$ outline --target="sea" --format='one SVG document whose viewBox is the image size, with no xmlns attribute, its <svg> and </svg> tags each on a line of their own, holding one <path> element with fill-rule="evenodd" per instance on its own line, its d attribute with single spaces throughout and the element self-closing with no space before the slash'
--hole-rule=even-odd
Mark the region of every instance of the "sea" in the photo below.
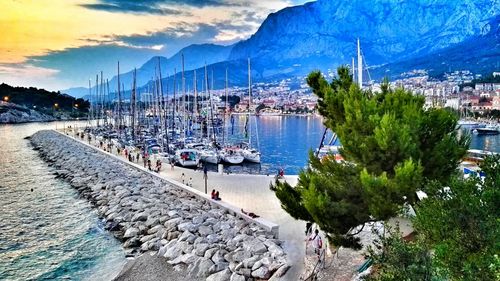
<svg viewBox="0 0 500 281">
<path fill-rule="evenodd" d="M 71 122 L 34 123 L 13 125 L 0 125 L 0 280 L 110 280 L 119 272 L 126 261 L 124 252 L 119 242 L 103 229 L 103 223 L 87 201 L 79 197 L 77 192 L 67 183 L 53 175 L 54 170 L 41 160 L 25 138 L 39 130 L 61 128 L 65 126 L 85 126 L 84 122 Z M 262 154 L 262 164 L 224 167 L 228 173 L 249 173 L 272 174 L 282 167 L 286 174 L 296 174 L 307 165 L 308 152 L 315 149 L 319 146 L 324 130 L 321 118 L 314 116 L 256 116 L 248 123 L 245 116 L 235 116 L 234 121 L 228 120 L 224 136 L 227 142 L 241 141 L 250 138 L 253 146 L 259 148 Z M 500 152 L 500 136 L 482 136 L 472 135 L 471 148 Z M 211 169 L 218 169 L 215 165 Z"/>
</svg>

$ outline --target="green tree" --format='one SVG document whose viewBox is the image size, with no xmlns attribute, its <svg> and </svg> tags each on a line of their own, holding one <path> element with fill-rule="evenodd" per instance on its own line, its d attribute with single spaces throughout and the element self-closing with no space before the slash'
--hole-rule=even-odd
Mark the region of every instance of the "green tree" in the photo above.
<svg viewBox="0 0 500 281">
<path fill-rule="evenodd" d="M 336 245 L 359 247 L 359 243 L 352 236 L 352 229 L 372 220 L 385 220 L 396 215 L 404 203 L 414 203 L 416 199 L 415 190 L 424 189 L 424 183 L 429 180 L 444 182 L 454 173 L 460 160 L 464 155 L 468 146 L 468 136 L 458 137 L 456 127 L 458 118 L 452 113 L 442 109 L 424 109 L 424 98 L 402 89 L 391 90 L 387 82 L 383 84 L 381 94 L 362 90 L 354 84 L 347 68 L 342 66 L 338 70 L 338 76 L 329 84 L 319 72 L 312 72 L 306 80 L 318 98 L 318 111 L 324 118 L 324 125 L 337 134 L 342 144 L 341 154 L 346 161 L 338 164 L 332 159 L 327 159 L 321 162 L 311 154 L 309 158 L 309 167 L 300 173 L 298 186 L 292 187 L 286 183 L 275 183 L 276 194 L 285 210 L 296 218 L 315 222 L 328 234 L 328 238 Z"/>
<path fill-rule="evenodd" d="M 497 255 L 500 251 L 500 156 L 486 158 L 480 169 L 487 175 L 484 179 L 477 177 L 471 177 L 465 180 L 460 177 L 452 178 L 446 188 L 438 182 L 430 182 L 428 190 L 435 194 L 416 205 L 417 216 L 414 221 L 417 231 L 425 237 L 427 243 L 433 246 L 435 267 L 446 274 L 453 280 L 499 280 L 500 272 L 500 264 Z"/>
<path fill-rule="evenodd" d="M 430 248 L 420 236 L 414 241 L 405 241 L 399 234 L 399 228 L 392 229 L 387 224 L 384 226 L 385 230 L 384 235 L 377 233 L 378 238 L 375 242 L 375 247 L 369 248 L 369 254 L 373 262 L 373 272 L 364 280 L 373 281 L 406 280 L 407 281 L 428 281 L 433 280 L 432 276 L 436 276 L 432 266 L 432 258 Z"/>
</svg>

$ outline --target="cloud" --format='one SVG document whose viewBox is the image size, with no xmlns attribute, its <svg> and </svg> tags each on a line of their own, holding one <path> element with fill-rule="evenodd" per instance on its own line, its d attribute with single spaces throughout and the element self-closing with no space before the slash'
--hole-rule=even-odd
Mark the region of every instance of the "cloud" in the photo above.
<svg viewBox="0 0 500 281">
<path fill-rule="evenodd" d="M 144 0 L 140 1 L 132 0 L 99 0 L 99 2 L 94 4 L 81 4 L 80 6 L 90 9 L 111 12 L 134 13 L 144 13 L 166 15 L 185 15 L 190 13 L 181 9 L 175 9 L 167 7 L 165 5 L 173 6 L 171 5 L 182 6 L 190 6 L 200 8 L 210 6 L 233 6 L 237 4 L 222 0 L 186 0 L 182 1 L 174 0 Z"/>
<path fill-rule="evenodd" d="M 0 83 L 4 83 L 15 86 L 32 86 L 41 87 L 53 90 L 57 90 L 60 84 L 56 77 L 60 70 L 48 68 L 40 67 L 36 66 L 32 64 L 18 64 L 0 63 Z"/>
</svg>

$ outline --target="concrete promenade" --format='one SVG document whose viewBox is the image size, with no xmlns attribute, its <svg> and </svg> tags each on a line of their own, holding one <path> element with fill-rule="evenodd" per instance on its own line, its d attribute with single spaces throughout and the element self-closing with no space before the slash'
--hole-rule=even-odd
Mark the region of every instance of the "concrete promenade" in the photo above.
<svg viewBox="0 0 500 281">
<path fill-rule="evenodd" d="M 274 192 L 269 189 L 269 185 L 274 181 L 274 176 L 238 174 L 221 174 L 213 172 L 208 172 L 207 189 L 209 194 L 213 189 L 218 190 L 223 201 L 243 209 L 247 212 L 252 212 L 267 220 L 271 221 L 279 225 L 279 239 L 285 241 L 283 247 L 292 266 L 285 276 L 291 280 L 297 280 L 304 270 L 305 244 L 304 240 L 305 222 L 295 220 L 281 208 L 279 200 L 275 196 Z M 182 185 L 182 174 L 184 174 L 184 184 L 188 184 L 191 177 L 192 188 L 204 193 L 205 191 L 205 182 L 202 170 L 197 171 L 176 166 L 172 169 L 168 163 L 162 163 L 162 169 L 158 175 L 170 181 L 176 181 L 178 185 Z M 285 176 L 285 180 L 292 185 L 297 184 L 297 175 L 292 176 Z M 112 154 L 122 157 L 123 160 L 128 161 L 123 154 L 118 155 L 113 147 Z M 66 131 L 68 136 L 74 137 L 73 131 Z M 98 148 L 99 144 L 95 140 L 90 143 Z M 78 138 L 73 139 L 85 143 L 89 143 Z M 142 158 L 136 164 L 143 165 Z"/>
</svg>

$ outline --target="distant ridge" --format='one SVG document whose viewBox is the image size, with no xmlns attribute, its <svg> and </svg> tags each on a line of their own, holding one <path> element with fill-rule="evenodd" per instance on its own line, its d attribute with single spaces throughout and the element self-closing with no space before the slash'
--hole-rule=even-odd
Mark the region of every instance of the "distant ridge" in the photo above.
<svg viewBox="0 0 500 281">
<path fill-rule="evenodd" d="M 230 46 L 221 46 L 210 44 L 190 45 L 168 59 L 160 57 L 163 77 L 174 72 L 174 68 L 180 69 L 180 54 L 185 53 L 186 70 L 198 69 L 198 73 L 203 73 L 203 63 L 207 63 L 209 71 L 214 70 L 214 88 L 221 88 L 225 84 L 221 82 L 225 68 L 229 69 L 231 85 L 245 86 L 246 81 L 246 58 L 252 58 L 253 82 L 265 82 L 305 75 L 311 71 L 317 69 L 324 71 L 335 68 L 342 64 L 349 64 L 355 53 L 355 43 L 357 38 L 361 39 L 362 50 L 368 66 L 380 66 L 373 69 L 372 78 L 379 79 L 386 75 L 396 76 L 400 73 L 416 68 L 424 68 L 437 72 L 450 70 L 469 69 L 483 73 L 491 72 L 500 58 L 499 52 L 498 19 L 500 12 L 499 0 L 417 0 L 411 1 L 389 0 L 320 0 L 298 6 L 286 8 L 269 15 L 259 28 L 257 32 L 247 39 Z M 147 83 L 154 75 L 157 57 L 151 59 L 138 69 L 138 85 L 145 85 L 141 91 L 147 90 Z M 126 89 L 130 88 L 132 73 L 128 72 L 120 76 Z M 116 88 L 115 76 L 110 82 L 111 90 Z M 191 74 L 186 73 L 186 83 L 191 84 Z M 163 83 L 172 83 L 172 77 L 166 77 Z"/>
</svg>

